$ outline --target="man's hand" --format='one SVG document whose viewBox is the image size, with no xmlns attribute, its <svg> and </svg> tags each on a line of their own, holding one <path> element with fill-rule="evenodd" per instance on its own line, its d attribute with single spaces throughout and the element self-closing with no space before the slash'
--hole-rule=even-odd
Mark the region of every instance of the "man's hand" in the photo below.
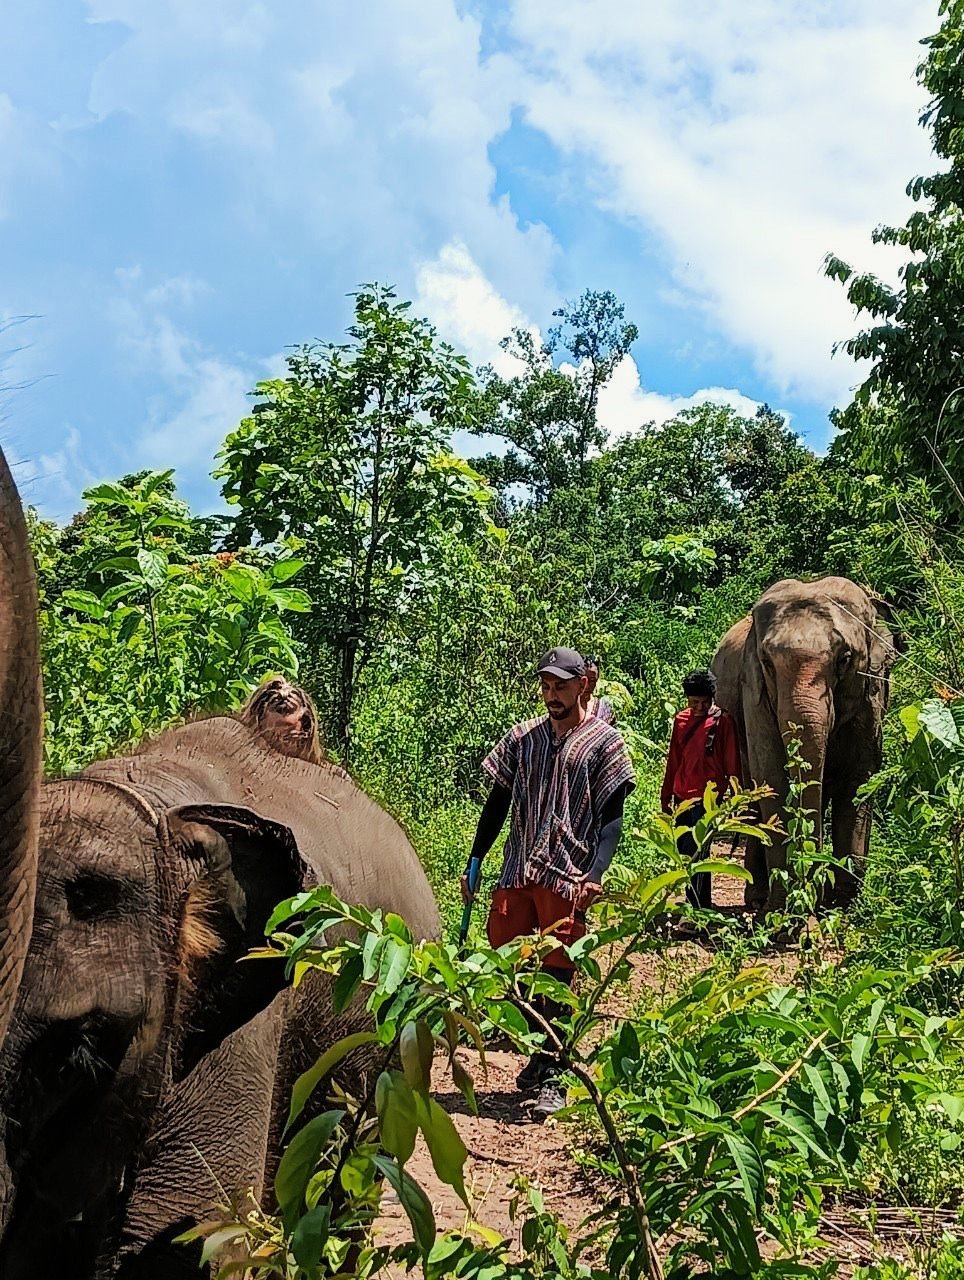
<svg viewBox="0 0 964 1280">
<path fill-rule="evenodd" d="M 594 882 L 587 882 L 580 886 L 574 901 L 574 911 L 585 913 L 591 905 L 602 892 L 602 885 Z"/>
<path fill-rule="evenodd" d="M 467 871 L 461 877 L 460 884 L 462 900 L 465 905 L 471 904 L 474 900 L 475 895 L 470 888 L 469 883 L 469 879 Z"/>
</svg>

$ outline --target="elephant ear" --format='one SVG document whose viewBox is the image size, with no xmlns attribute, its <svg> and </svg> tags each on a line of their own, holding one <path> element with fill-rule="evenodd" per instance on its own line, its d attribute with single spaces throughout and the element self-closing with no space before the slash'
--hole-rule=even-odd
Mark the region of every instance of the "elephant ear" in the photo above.
<svg viewBox="0 0 964 1280">
<path fill-rule="evenodd" d="M 266 1007 L 286 984 L 281 961 L 261 960 L 239 963 L 251 948 L 264 944 L 264 926 L 278 902 L 302 890 L 307 872 L 291 829 L 238 805 L 201 804 L 169 809 L 164 816 L 169 853 L 183 865 L 172 868 L 174 882 L 184 885 L 183 863 L 192 874 L 180 911 L 176 949 L 178 1004 L 175 1019 L 181 1047 L 174 1068 L 184 1075 L 205 1054 Z"/>
<path fill-rule="evenodd" d="M 757 647 L 757 628 L 754 620 L 748 632 L 743 652 L 741 679 L 745 705 L 754 706 L 762 704 L 767 698 L 766 686 Z"/>
<path fill-rule="evenodd" d="M 892 605 L 879 596 L 870 593 L 869 597 L 876 616 L 875 630 L 881 638 L 880 644 L 875 646 L 871 656 L 875 666 L 879 656 L 877 649 L 885 657 L 888 671 L 897 657 L 906 652 L 906 642 L 896 611 Z"/>
</svg>

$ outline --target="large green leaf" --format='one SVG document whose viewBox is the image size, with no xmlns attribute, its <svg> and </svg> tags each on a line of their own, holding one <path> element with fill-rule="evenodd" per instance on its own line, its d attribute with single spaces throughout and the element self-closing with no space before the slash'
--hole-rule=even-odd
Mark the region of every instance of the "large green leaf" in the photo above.
<svg viewBox="0 0 964 1280">
<path fill-rule="evenodd" d="M 344 1110 L 331 1110 L 313 1119 L 292 1137 L 280 1162 L 275 1180 L 275 1193 L 286 1226 L 290 1231 L 302 1213 L 306 1188 L 318 1165 L 320 1156 L 344 1117 Z"/>
<path fill-rule="evenodd" d="M 307 613 L 312 611 L 312 602 L 310 596 L 303 590 L 296 588 L 274 588 L 268 591 L 268 597 L 278 610 Z"/>
<path fill-rule="evenodd" d="M 292 1254 L 299 1267 L 310 1274 L 320 1263 L 325 1244 L 328 1240 L 331 1212 L 331 1205 L 327 1203 L 319 1203 L 301 1218 L 291 1235 L 290 1242 Z"/>
<path fill-rule="evenodd" d="M 396 1072 L 382 1072 L 376 1083 L 376 1110 L 379 1121 L 380 1140 L 385 1149 L 394 1156 L 400 1165 L 404 1165 L 413 1153 L 418 1125 L 415 1095 L 404 1076 Z"/>
<path fill-rule="evenodd" d="M 919 716 L 920 722 L 932 737 L 946 748 L 957 751 L 964 747 L 960 728 L 950 706 L 936 699 L 929 699 L 922 704 Z"/>
<path fill-rule="evenodd" d="M 396 1192 L 412 1226 L 415 1240 L 423 1257 L 427 1257 L 434 1244 L 436 1236 L 436 1226 L 431 1205 L 425 1193 L 416 1181 L 389 1156 L 375 1155 L 375 1164 Z"/>
<path fill-rule="evenodd" d="M 403 1026 L 400 1036 L 400 1051 L 405 1078 L 413 1090 L 425 1092 L 429 1089 L 431 1082 L 431 1073 L 434 1054 L 434 1038 L 426 1022 L 420 1018 Z"/>
<path fill-rule="evenodd" d="M 467 1156 L 467 1150 L 451 1118 L 434 1098 L 419 1093 L 415 1099 L 418 1122 L 426 1141 L 435 1171 L 440 1180 L 454 1188 L 465 1204 L 469 1205 L 464 1182 L 464 1167 Z"/>
<path fill-rule="evenodd" d="M 61 595 L 61 602 L 65 607 L 84 614 L 95 619 L 102 619 L 106 614 L 107 610 L 101 599 L 92 592 L 84 590 L 68 590 Z"/>
<path fill-rule="evenodd" d="M 724 1132 L 723 1139 L 732 1157 L 738 1173 L 747 1204 L 756 1210 L 762 1201 L 765 1178 L 764 1167 L 759 1153 L 754 1145 L 744 1133 L 739 1132 Z"/>
<path fill-rule="evenodd" d="M 137 496 L 130 490 L 117 483 L 104 483 L 83 491 L 82 496 L 84 500 L 93 505 L 103 505 L 120 506 L 127 510 L 134 510 L 139 504 Z"/>
<path fill-rule="evenodd" d="M 381 990 L 388 994 L 395 993 L 407 976 L 413 953 L 413 949 L 410 943 L 398 939 L 391 935 L 386 935 L 387 943 L 381 955 L 378 983 Z"/>
<path fill-rule="evenodd" d="M 320 1082 L 349 1054 L 361 1046 L 378 1041 L 378 1036 L 372 1032 L 358 1032 L 347 1036 L 338 1041 L 319 1057 L 315 1064 L 297 1079 L 292 1090 L 290 1106 L 286 1127 L 286 1132 L 302 1112 L 309 1097 Z"/>
<path fill-rule="evenodd" d="M 145 582 L 153 590 L 159 590 L 167 583 L 168 568 L 168 556 L 164 551 L 158 548 L 139 548 L 136 557 L 138 566 Z"/>
</svg>

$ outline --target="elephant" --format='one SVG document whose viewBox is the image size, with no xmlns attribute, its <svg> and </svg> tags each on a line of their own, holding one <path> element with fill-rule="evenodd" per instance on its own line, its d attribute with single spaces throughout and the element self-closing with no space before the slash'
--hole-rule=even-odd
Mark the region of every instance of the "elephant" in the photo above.
<svg viewBox="0 0 964 1280">
<path fill-rule="evenodd" d="M 17 492 L 3 463 L 0 472 L 0 680 L 5 740 L 0 755 L 0 998 L 10 996 L 0 1057 L 0 1274 L 7 1280 L 51 1274 L 93 1280 L 124 1273 L 174 1274 L 183 1263 L 170 1231 L 205 1216 L 219 1197 L 263 1189 L 278 1158 L 282 1111 L 295 1076 L 359 1018 L 357 1008 L 335 1020 L 324 981 L 306 981 L 292 997 L 278 961 L 237 962 L 262 936 L 274 904 L 307 886 L 326 882 L 344 899 L 401 913 L 418 939 L 440 936 L 437 905 L 417 856 L 402 828 L 339 769 L 286 757 L 233 717 L 218 716 L 173 728 L 129 754 L 96 763 L 73 776 L 40 782 L 41 706 L 36 605 L 26 534 Z M 146 1186 L 154 1196 L 150 1226 L 135 1210 Z M 204 1182 L 197 1178 L 197 1150 L 208 1151 L 213 1162 Z M 211 1113 L 220 1117 L 214 1148 L 202 1121 Z M 155 1159 L 166 1181 L 154 1179 Z"/>
<path fill-rule="evenodd" d="M 1 1043 L 13 1011 L 31 933 L 37 876 L 39 797 L 41 774 L 41 735 L 38 709 L 41 705 L 41 684 L 36 621 L 38 605 L 36 583 L 23 512 L 6 459 L 0 451 L 0 635 L 0 721 L 5 739 L 0 757 L 0 1039 Z"/>
<path fill-rule="evenodd" d="M 283 757 L 235 719 L 218 717 L 173 729 L 132 755 L 96 763 L 75 777 L 47 782 L 41 787 L 39 876 L 33 933 L 11 1025 L 0 1059 L 5 1171 L 11 1190 L 4 1205 L 0 1271 L 9 1280 L 38 1273 L 38 1250 L 51 1275 L 69 1259 L 71 1276 L 113 1274 L 115 1254 L 122 1249 L 128 1274 L 138 1274 L 138 1256 L 160 1236 L 166 1276 L 178 1261 L 170 1237 L 205 1215 L 220 1196 L 265 1186 L 264 1171 L 277 1156 L 281 1109 L 293 1080 L 332 1040 L 354 1026 L 351 1013 L 339 1026 L 318 983 L 293 998 L 285 991 L 280 963 L 235 963 L 259 939 L 274 903 L 315 882 L 329 883 L 347 899 L 402 913 L 418 938 L 439 935 L 436 903 L 414 850 L 398 825 L 338 769 Z M 125 1214 L 140 1185 L 153 1191 L 150 1238 L 125 1227 Z M 168 1162 L 159 1182 L 150 1164 L 176 1150 L 163 1132 L 176 1127 L 193 1168 Z M 210 1168 L 198 1165 L 216 1116 Z M 251 1126 L 261 1125 L 260 1144 L 251 1144 Z M 164 1213 L 176 1203 L 176 1232 Z M 200 1126 L 195 1134 L 185 1120 L 192 1113 Z"/>
<path fill-rule="evenodd" d="M 835 872 L 823 905 L 849 907 L 858 892 L 869 845 L 871 814 L 869 803 L 857 803 L 857 790 L 879 769 L 882 757 L 882 721 L 889 699 L 889 677 L 898 648 L 889 607 L 846 577 L 826 577 L 808 582 L 790 579 L 778 582 L 762 594 L 747 617 L 736 623 L 722 639 L 711 666 L 718 682 L 717 702 L 737 720 L 745 779 L 770 786 L 775 795 L 760 802 L 763 820 L 780 814 L 788 793 L 786 738 L 794 724 L 808 770 L 805 803 L 813 812 L 817 839 L 821 842 L 828 808 Z M 759 840 L 749 840 L 745 863 L 753 878 L 746 886 L 746 904 L 753 909 L 783 910 L 786 900 L 786 887 L 770 874 L 786 866 L 786 843 L 777 837 L 765 850 Z"/>
</svg>

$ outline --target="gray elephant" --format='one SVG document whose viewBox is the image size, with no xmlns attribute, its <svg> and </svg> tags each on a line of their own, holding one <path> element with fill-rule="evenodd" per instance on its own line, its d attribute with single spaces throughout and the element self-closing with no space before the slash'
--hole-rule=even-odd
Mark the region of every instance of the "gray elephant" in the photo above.
<svg viewBox="0 0 964 1280">
<path fill-rule="evenodd" d="M 219 1196 L 261 1187 L 278 1156 L 280 1111 L 296 1074 L 352 1023 L 355 1013 L 336 1023 L 321 982 L 292 999 L 277 962 L 235 963 L 262 935 L 273 904 L 310 883 L 330 883 L 343 898 L 400 912 L 418 937 L 436 936 L 441 929 L 434 898 L 414 850 L 399 826 L 339 770 L 284 757 L 234 719 L 218 717 L 172 730 L 132 755 L 97 763 L 77 776 L 36 785 L 41 718 L 29 560 L 15 488 L 0 468 L 0 590 L 20 583 L 0 627 L 0 696 L 5 714 L 0 799 L 4 806 L 0 869 L 0 997 L 6 980 L 16 996 L 0 1055 L 0 1274 L 7 1280 L 60 1274 L 76 1280 L 116 1274 L 120 1250 L 132 1272 L 151 1251 L 159 1275 L 174 1274 L 169 1230 L 205 1215 Z M 203 1181 L 179 1156 L 209 1150 L 213 1165 Z M 133 1212 L 144 1186 L 154 1195 L 150 1228 Z M 155 1158 L 165 1179 L 152 1182 Z M 216 1133 L 204 1117 L 218 1116 Z M 34 901 L 32 932 L 26 909 Z"/>
<path fill-rule="evenodd" d="M 889 608 L 853 582 L 838 576 L 807 582 L 786 579 L 769 588 L 756 602 L 750 616 L 733 625 L 721 642 L 711 666 L 718 679 L 717 701 L 737 719 L 746 778 L 772 786 L 776 797 L 761 804 L 763 819 L 780 812 L 787 795 L 785 734 L 796 724 L 804 760 L 811 766 L 806 778 L 817 785 L 807 792 L 806 805 L 814 810 L 818 838 L 822 840 L 828 808 L 834 860 L 854 868 L 837 870 L 827 905 L 848 906 L 856 894 L 867 855 L 871 818 L 870 805 L 857 803 L 856 792 L 880 767 L 882 755 L 882 720 L 889 698 L 889 676 L 896 652 L 894 635 L 888 628 Z M 757 841 L 750 841 L 745 860 L 753 878 L 746 891 L 747 906 L 779 910 L 785 905 L 785 887 L 770 878 L 770 870 L 786 867 L 786 846 L 778 840 L 766 849 Z"/>
</svg>

